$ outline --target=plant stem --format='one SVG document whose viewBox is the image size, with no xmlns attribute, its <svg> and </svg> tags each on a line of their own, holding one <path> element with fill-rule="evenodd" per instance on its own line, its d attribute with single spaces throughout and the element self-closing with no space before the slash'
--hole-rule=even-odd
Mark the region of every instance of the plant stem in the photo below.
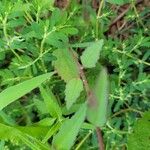
<svg viewBox="0 0 150 150">
<path fill-rule="evenodd" d="M 131 58 L 137 61 L 137 63 L 144 64 L 148 66 L 150 66 L 150 63 L 142 60 L 133 56 L 130 54 L 124 51 L 118 50 L 119 49 L 114 49 L 113 51 L 123 54 L 129 57 L 130 58 Z"/>
<path fill-rule="evenodd" d="M 9 39 L 7 33 L 7 27 L 6 29 L 7 24 L 7 20 L 8 14 L 6 14 L 6 16 L 4 18 L 2 22 L 3 24 L 3 30 L 4 36 L 6 40 L 8 46 L 12 52 L 18 59 L 19 61 L 23 61 L 22 60 L 18 54 L 10 47 L 10 44 Z"/>
<path fill-rule="evenodd" d="M 96 131 L 99 145 L 99 150 L 104 150 L 104 144 L 102 136 L 101 130 L 98 126 L 96 129 Z"/>
<path fill-rule="evenodd" d="M 118 112 L 117 112 L 110 117 L 111 118 L 113 118 L 123 113 L 130 112 L 135 112 L 140 114 L 141 116 L 142 114 L 142 112 L 138 110 L 131 108 L 126 108 L 128 109 L 124 109 Z"/>
<path fill-rule="evenodd" d="M 72 55 L 74 60 L 76 63 L 77 64 L 80 75 L 81 78 L 83 82 L 85 88 L 86 94 L 87 92 L 87 97 L 91 96 L 89 95 L 90 93 L 90 89 L 85 75 L 83 69 L 83 67 L 79 62 L 77 58 L 73 52 L 71 48 L 70 50 L 71 54 Z"/>
<path fill-rule="evenodd" d="M 145 27 L 137 11 L 135 4 L 135 0 L 132 0 L 132 3 L 131 3 L 135 13 L 135 14 L 138 21 L 137 22 L 138 25 L 138 22 L 141 24 L 144 29 L 145 29 Z"/>
<path fill-rule="evenodd" d="M 96 40 L 98 40 L 99 32 L 99 18 L 101 14 L 102 9 L 104 2 L 104 0 L 102 0 L 99 6 L 99 7 L 96 19 Z"/>
<path fill-rule="evenodd" d="M 79 149 L 82 145 L 88 138 L 92 133 L 91 129 L 89 132 L 82 140 L 77 146 L 75 149 L 75 150 L 79 150 Z"/>
<path fill-rule="evenodd" d="M 73 57 L 73 58 L 77 65 L 79 70 L 80 76 L 83 82 L 87 96 L 88 100 L 88 104 L 91 105 L 96 102 L 95 96 L 94 95 L 91 89 L 90 88 L 84 72 L 83 67 L 79 62 L 77 57 L 76 56 L 73 52 L 71 48 L 70 47 L 69 51 Z M 99 149 L 102 150 L 104 150 L 104 146 L 103 139 L 101 132 L 101 129 L 97 127 L 96 129 L 99 146 Z"/>
</svg>

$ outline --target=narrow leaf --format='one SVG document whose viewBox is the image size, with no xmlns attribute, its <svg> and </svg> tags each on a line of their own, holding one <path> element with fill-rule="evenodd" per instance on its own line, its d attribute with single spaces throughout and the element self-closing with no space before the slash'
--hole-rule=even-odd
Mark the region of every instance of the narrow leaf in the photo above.
<svg viewBox="0 0 150 150">
<path fill-rule="evenodd" d="M 33 124 L 35 126 L 42 126 L 46 127 L 47 126 L 51 126 L 54 122 L 56 119 L 57 118 L 45 118 L 43 119 L 38 122 Z"/>
<path fill-rule="evenodd" d="M 38 138 L 43 138 L 50 128 L 51 127 L 45 126 L 40 126 L 36 125 L 36 127 L 33 123 L 33 125 L 27 126 L 15 126 L 15 128 L 22 132 L 27 134 L 33 137 Z"/>
<path fill-rule="evenodd" d="M 24 143 L 32 149 L 37 150 L 48 150 L 50 147 L 41 143 L 41 141 L 33 137 L 28 134 L 28 133 L 32 134 L 29 132 L 25 132 L 26 128 L 25 126 L 23 130 L 25 130 L 23 131 L 22 131 L 12 126 L 10 126 L 0 123 L 0 140 L 6 140 L 15 141 L 16 143 L 19 142 Z M 39 132 L 43 132 L 41 131 L 43 130 L 39 131 Z"/>
<path fill-rule="evenodd" d="M 80 43 L 70 44 L 71 47 L 76 48 L 80 48 L 78 47 L 82 48 L 85 48 L 90 46 L 94 43 L 96 42 L 83 42 L 85 43 Z"/>
<path fill-rule="evenodd" d="M 61 29 L 61 33 L 62 32 L 68 35 L 69 34 L 70 35 L 74 35 L 78 33 L 78 30 L 77 29 L 72 27 L 67 27 L 69 28 L 65 28 Z"/>
<path fill-rule="evenodd" d="M 57 100 L 51 90 L 49 88 L 48 92 L 42 87 L 40 87 L 41 94 L 43 98 L 47 108 L 51 116 L 55 118 L 56 117 L 57 118 L 61 118 L 62 115 L 61 110 L 57 102 Z"/>
<path fill-rule="evenodd" d="M 52 126 L 49 130 L 45 136 L 42 141 L 42 143 L 46 143 L 59 129 L 61 125 L 61 124 L 62 123 L 58 122 Z"/>
<path fill-rule="evenodd" d="M 115 4 L 118 5 L 122 5 L 130 2 L 130 0 L 106 0 L 106 2 L 108 2 L 115 5 Z"/>
<path fill-rule="evenodd" d="M 65 97 L 67 108 L 68 110 L 72 105 L 77 99 L 80 95 L 80 94 L 83 89 L 83 84 L 81 80 L 82 79 L 76 78 L 75 78 L 71 80 L 67 83 L 65 91 L 65 96 L 67 97 Z"/>
<path fill-rule="evenodd" d="M 107 72 L 105 68 L 103 68 L 101 72 L 96 81 L 95 87 L 94 87 L 93 91 L 95 98 L 93 98 L 97 101 L 96 102 L 90 103 L 88 106 L 87 117 L 90 122 L 97 127 L 101 127 L 106 123 L 107 117 L 107 113 L 108 97 L 108 77 Z"/>
<path fill-rule="evenodd" d="M 100 41 L 93 42 L 90 46 L 86 48 L 81 57 L 81 61 L 84 67 L 86 68 L 90 68 L 95 67 L 96 64 L 99 58 L 100 52 L 102 50 L 103 42 L 104 44 L 103 40 L 98 40 Z"/>
<path fill-rule="evenodd" d="M 57 149 L 61 149 L 59 150 L 63 149 L 68 150 L 71 148 L 75 141 L 76 137 L 77 136 L 81 126 L 83 123 L 85 118 L 86 112 L 86 106 L 84 103 L 72 118 L 65 121 L 62 125 L 59 132 L 54 137 L 53 142 L 53 146 Z"/>
<path fill-rule="evenodd" d="M 19 84 L 13 86 L 6 89 L 0 93 L 0 110 L 1 110 L 11 103 L 18 99 L 24 95 L 28 93 L 32 90 L 39 86 L 39 85 L 45 81 L 53 75 L 53 73 L 46 73 L 48 74 L 44 74 L 33 78 L 29 80 L 23 82 Z"/>
<path fill-rule="evenodd" d="M 53 62 L 53 64 L 58 73 L 61 77 L 63 79 L 67 82 L 73 78 L 78 78 L 79 76 L 78 69 L 77 65 L 74 60 L 73 57 L 69 51 L 70 50 L 64 49 L 57 49 L 59 50 L 55 50 L 53 54 L 55 57 L 56 55 L 57 60 Z"/>
</svg>

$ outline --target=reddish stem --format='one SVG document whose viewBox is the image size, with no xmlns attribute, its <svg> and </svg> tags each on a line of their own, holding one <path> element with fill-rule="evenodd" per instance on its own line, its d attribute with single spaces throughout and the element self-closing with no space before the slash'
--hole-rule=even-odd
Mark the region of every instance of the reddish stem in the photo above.
<svg viewBox="0 0 150 150">
<path fill-rule="evenodd" d="M 104 146 L 103 138 L 101 130 L 98 126 L 96 129 L 96 131 L 99 145 L 99 150 L 104 150 L 105 149 Z"/>
<path fill-rule="evenodd" d="M 84 72 L 83 67 L 79 62 L 77 57 L 76 56 L 73 52 L 71 48 L 69 49 L 71 54 L 72 55 L 74 60 L 76 63 L 77 64 L 81 79 L 82 79 L 85 89 L 87 94 L 88 100 L 89 105 L 95 105 L 97 101 L 96 100 L 92 90 L 90 88 Z M 99 149 L 102 150 L 104 150 L 104 145 L 103 138 L 101 133 L 101 129 L 98 127 L 97 126 L 96 131 L 99 145 Z"/>
</svg>

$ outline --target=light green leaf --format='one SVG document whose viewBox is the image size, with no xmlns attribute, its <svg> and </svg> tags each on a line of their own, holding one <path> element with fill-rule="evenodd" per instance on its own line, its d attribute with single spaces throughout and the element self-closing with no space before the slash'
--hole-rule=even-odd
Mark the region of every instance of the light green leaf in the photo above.
<svg viewBox="0 0 150 150">
<path fill-rule="evenodd" d="M 67 108 L 68 110 L 77 99 L 80 95 L 80 94 L 83 89 L 83 85 L 82 80 L 78 78 L 75 78 L 71 80 L 66 84 L 65 95 L 66 96 L 65 99 Z"/>
<path fill-rule="evenodd" d="M 47 108 L 51 116 L 55 118 L 56 117 L 57 118 L 61 118 L 62 114 L 61 109 L 58 104 L 57 101 L 57 100 L 54 95 L 50 89 L 46 90 L 42 87 L 40 87 L 41 94 L 43 98 Z"/>
<path fill-rule="evenodd" d="M 60 29 L 62 30 L 60 31 L 68 35 L 74 35 L 78 33 L 78 30 L 77 29 L 72 27 L 70 27 L 66 28 Z"/>
<path fill-rule="evenodd" d="M 40 100 L 39 100 L 35 98 L 33 101 L 33 104 L 37 109 L 40 115 L 41 114 L 48 114 L 49 112 L 44 101 Z"/>
<path fill-rule="evenodd" d="M 106 0 L 106 2 L 108 2 L 112 4 L 121 5 L 125 4 L 130 2 L 130 0 Z"/>
<path fill-rule="evenodd" d="M 58 73 L 61 77 L 63 79 L 67 82 L 73 78 L 79 78 L 78 68 L 76 63 L 75 62 L 73 57 L 70 51 L 66 49 L 58 49 L 54 51 L 53 55 L 56 56 L 57 60 L 53 62 L 53 64 Z"/>
<path fill-rule="evenodd" d="M 56 119 L 57 118 L 45 118 L 43 119 L 38 122 L 33 124 L 33 125 L 38 126 L 46 126 L 44 127 L 48 126 L 51 126 L 54 122 Z"/>
<path fill-rule="evenodd" d="M 34 125 L 26 126 L 15 126 L 15 128 L 22 132 L 27 134 L 33 137 L 41 139 L 42 138 L 43 138 L 50 128 L 50 125 L 49 127 L 47 126 L 40 126 L 33 124 Z"/>
<path fill-rule="evenodd" d="M 81 57 L 81 61 L 84 67 L 86 68 L 90 68 L 95 67 L 96 64 L 99 58 L 100 52 L 102 50 L 103 42 L 104 44 L 103 40 L 98 40 L 100 41 L 93 42 L 90 46 L 86 48 Z"/>
<path fill-rule="evenodd" d="M 65 105 L 62 109 L 63 115 L 69 115 L 75 113 L 80 107 L 80 103 L 78 104 L 71 105 L 73 106 L 69 108 L 71 109 L 67 109 Z"/>
<path fill-rule="evenodd" d="M 49 8 L 51 10 L 55 9 L 53 8 L 54 2 L 54 0 L 37 0 L 35 1 L 38 6 L 40 9 L 44 9 Z"/>
<path fill-rule="evenodd" d="M 86 106 L 84 103 L 72 118 L 65 121 L 62 125 L 59 132 L 54 137 L 53 141 L 53 145 L 56 149 L 63 150 L 63 149 L 65 150 L 69 150 L 71 148 L 75 141 L 76 137 L 77 136 L 81 126 L 82 126 L 83 123 L 85 118 L 86 112 Z"/>
<path fill-rule="evenodd" d="M 28 93 L 32 90 L 39 86 L 39 85 L 45 81 L 53 75 L 53 73 L 46 73 L 48 74 L 44 74 L 33 78 L 29 80 L 23 82 L 19 84 L 13 86 L 6 89 L 0 93 L 0 110 L 1 110 L 11 103 L 18 99 L 24 95 Z"/>
<path fill-rule="evenodd" d="M 93 93 L 95 97 L 96 102 L 90 103 L 89 102 L 87 114 L 87 118 L 91 123 L 97 127 L 102 127 L 106 123 L 107 117 L 107 113 L 108 97 L 108 77 L 107 72 L 105 68 L 103 68 L 98 77 L 96 81 L 94 89 L 93 88 Z"/>
<path fill-rule="evenodd" d="M 10 126 L 0 123 L 0 140 L 7 140 L 7 141 L 9 140 L 13 142 L 14 143 L 21 143 L 19 142 L 23 143 L 22 142 L 24 143 L 32 149 L 37 150 L 47 150 L 51 148 L 43 144 L 37 139 L 29 135 L 28 133 L 32 134 L 33 130 L 31 133 L 29 131 L 31 130 L 26 129 L 29 127 L 25 128 L 27 127 L 19 127 L 22 128 L 21 130 L 17 129 L 17 126 L 16 128 L 12 126 Z M 37 132 L 43 132 L 43 130 L 40 131 L 40 130 Z M 34 130 L 35 131 L 37 131 L 37 130 L 38 129 Z M 34 134 L 37 135 L 37 133 Z"/>
<path fill-rule="evenodd" d="M 61 122 L 58 122 L 54 124 L 49 130 L 45 136 L 42 141 L 42 143 L 46 143 L 59 129 L 61 125 Z"/>
</svg>

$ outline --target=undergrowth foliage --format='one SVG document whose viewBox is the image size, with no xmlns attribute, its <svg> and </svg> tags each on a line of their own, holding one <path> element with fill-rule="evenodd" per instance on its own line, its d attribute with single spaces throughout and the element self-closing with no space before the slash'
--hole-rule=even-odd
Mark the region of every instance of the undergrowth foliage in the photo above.
<svg viewBox="0 0 150 150">
<path fill-rule="evenodd" d="M 109 150 L 113 149 L 146 150 L 150 149 L 149 140 L 149 100 L 150 80 L 149 75 L 150 45 L 149 22 L 147 18 L 150 10 L 142 4 L 143 9 L 138 10 L 138 6 L 141 1 L 127 0 L 101 0 L 100 3 L 95 0 L 81 2 L 76 0 L 69 1 L 39 0 L 1 0 L 0 3 L 0 149 L 22 149 L 45 150 L 54 149 L 58 150 L 81 149 L 104 149 Z M 116 31 L 112 30 L 119 19 L 116 10 L 125 4 L 126 9 L 123 18 L 126 21 Z"/>
</svg>

